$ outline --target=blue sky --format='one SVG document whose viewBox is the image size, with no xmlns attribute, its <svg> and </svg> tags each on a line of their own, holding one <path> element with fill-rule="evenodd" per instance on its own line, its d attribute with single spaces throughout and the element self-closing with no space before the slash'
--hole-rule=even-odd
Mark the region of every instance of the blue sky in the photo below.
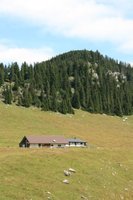
<svg viewBox="0 0 133 200">
<path fill-rule="evenodd" d="M 39 62 L 45 60 L 62 53 L 72 50 L 82 49 L 93 50 L 99 50 L 103 55 L 107 55 L 112 58 L 133 64 L 133 13 L 132 15 L 133 4 L 133 0 L 59 0 L 7 0 L 0 0 L 0 62 L 8 63 L 15 62 L 21 63 L 25 61 L 29 63 Z"/>
</svg>

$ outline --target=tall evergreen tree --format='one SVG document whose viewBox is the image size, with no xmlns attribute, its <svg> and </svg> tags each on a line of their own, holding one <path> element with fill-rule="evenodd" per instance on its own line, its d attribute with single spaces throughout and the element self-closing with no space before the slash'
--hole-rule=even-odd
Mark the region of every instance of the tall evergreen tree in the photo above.
<svg viewBox="0 0 133 200">
<path fill-rule="evenodd" d="M 4 83 L 4 66 L 1 62 L 0 64 L 0 85 L 1 87 Z"/>
<path fill-rule="evenodd" d="M 7 104 L 11 104 L 12 102 L 12 95 L 11 86 L 6 85 L 6 87 L 4 91 L 4 102 Z"/>
</svg>

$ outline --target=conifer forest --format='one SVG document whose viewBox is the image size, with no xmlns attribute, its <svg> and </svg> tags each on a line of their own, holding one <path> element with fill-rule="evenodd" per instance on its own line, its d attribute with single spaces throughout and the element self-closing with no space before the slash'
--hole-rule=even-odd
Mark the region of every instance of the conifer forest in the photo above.
<svg viewBox="0 0 133 200">
<path fill-rule="evenodd" d="M 110 115 L 116 115 L 120 116 L 133 114 L 133 69 L 130 64 L 124 63 L 102 55 L 97 51 L 96 52 L 84 50 L 77 50 L 62 54 L 44 62 L 31 64 L 30 65 L 25 62 L 20 66 L 15 62 L 8 65 L 0 64 L 0 99 L 7 104 L 15 104 L 18 106 L 22 106 L 27 107 L 34 106 L 39 108 L 43 111 L 50 111 L 59 112 L 65 114 L 69 113 L 74 114 L 74 109 L 81 109 L 93 113 L 104 113 Z"/>
</svg>

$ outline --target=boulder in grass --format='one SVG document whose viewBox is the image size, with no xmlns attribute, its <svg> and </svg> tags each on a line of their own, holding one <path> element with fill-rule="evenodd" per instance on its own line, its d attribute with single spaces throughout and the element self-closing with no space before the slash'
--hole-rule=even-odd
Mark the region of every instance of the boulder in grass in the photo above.
<svg viewBox="0 0 133 200">
<path fill-rule="evenodd" d="M 88 198 L 82 195 L 81 198 L 81 199 L 88 200 Z"/>
<path fill-rule="evenodd" d="M 63 179 L 63 183 L 68 184 L 69 184 L 69 182 L 66 178 L 64 181 Z"/>
<path fill-rule="evenodd" d="M 46 193 L 51 195 L 51 192 L 47 191 L 49 192 Z"/>
<path fill-rule="evenodd" d="M 70 176 L 71 174 L 72 173 L 66 170 L 64 170 L 64 175 L 66 176 Z"/>
<path fill-rule="evenodd" d="M 68 171 L 71 172 L 75 173 L 77 171 L 75 169 L 71 168 L 69 168 Z"/>
</svg>

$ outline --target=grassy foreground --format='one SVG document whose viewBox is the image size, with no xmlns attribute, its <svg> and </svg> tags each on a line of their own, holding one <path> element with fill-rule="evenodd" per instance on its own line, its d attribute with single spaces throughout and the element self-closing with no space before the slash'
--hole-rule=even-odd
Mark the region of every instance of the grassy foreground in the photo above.
<svg viewBox="0 0 133 200">
<path fill-rule="evenodd" d="M 28 109 L 14 106 L 8 106 L 0 103 L 0 200 L 43 200 L 47 199 L 60 200 L 78 200 L 82 199 L 103 200 L 122 200 L 120 199 L 133 200 L 133 116 L 128 117 L 127 121 L 123 121 L 122 118 L 103 115 L 90 114 L 79 110 L 75 115 L 62 115 L 57 113 L 47 112 L 42 112 L 33 108 Z M 63 135 L 67 137 L 79 137 L 82 139 L 87 140 L 90 145 L 88 148 L 74 149 L 22 149 L 18 148 L 18 144 L 24 135 L 44 135 L 52 134 Z M 68 168 L 71 167 L 75 169 L 76 173 L 69 177 L 70 184 L 66 185 L 62 181 L 68 177 L 64 177 L 63 170 Z"/>
</svg>

